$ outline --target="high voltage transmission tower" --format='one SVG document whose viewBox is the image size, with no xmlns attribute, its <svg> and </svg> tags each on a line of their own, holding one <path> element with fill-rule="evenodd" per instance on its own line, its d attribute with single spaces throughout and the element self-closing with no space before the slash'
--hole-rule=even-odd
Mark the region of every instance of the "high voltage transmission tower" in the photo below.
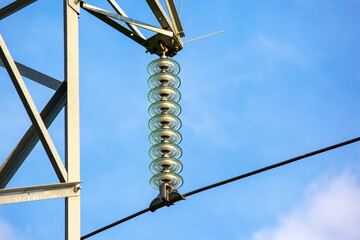
<svg viewBox="0 0 360 240">
<path fill-rule="evenodd" d="M 357 138 L 318 150 L 217 183 L 183 194 L 179 193 L 177 189 L 182 186 L 183 180 L 179 174 L 183 167 L 179 159 L 183 153 L 179 145 L 183 137 L 179 131 L 182 123 L 179 117 L 181 110 L 179 103 L 181 96 L 179 89 L 180 79 L 178 75 L 180 68 L 179 64 L 169 57 L 173 57 L 184 48 L 184 43 L 181 38 L 185 36 L 179 16 L 180 9 L 175 6 L 174 0 L 165 0 L 167 13 L 159 0 L 146 0 L 161 27 L 158 27 L 130 18 L 126 14 L 114 0 L 107 0 L 116 13 L 99 8 L 79 0 L 63 0 L 64 36 L 65 61 L 64 68 L 65 75 L 64 80 L 60 81 L 14 61 L 1 34 L 0 37 L 0 59 L 1 66 L 5 67 L 11 79 L 31 121 L 32 125 L 9 155 L 0 168 L 0 204 L 6 204 L 58 198 L 65 198 L 65 240 L 72 240 L 85 239 L 103 231 L 149 211 L 153 212 L 162 207 L 169 206 L 194 194 L 238 180 L 312 156 L 359 141 Z M 147 52 L 160 56 L 148 65 L 149 78 L 148 83 L 150 90 L 148 98 L 151 103 L 149 107 L 149 127 L 151 131 L 149 139 L 153 145 L 149 151 L 150 159 L 150 170 L 154 174 L 150 181 L 150 185 L 159 191 L 159 195 L 151 202 L 148 208 L 81 237 L 80 230 L 80 158 L 79 113 L 79 52 L 78 19 L 81 7 L 83 9 L 145 48 Z M 40 139 L 42 144 L 58 178 L 60 183 L 46 185 L 4 189 L 31 152 Z M 47 130 L 63 108 L 65 111 L 65 159 L 61 159 Z M 41 112 L 38 111 L 24 82 L 22 76 L 32 80 L 49 88 L 56 91 Z M 17 0 L 0 10 L 0 20 L 22 9 L 37 0 Z M 153 36 L 146 39 L 137 26 L 157 33 Z M 125 22 L 128 27 L 124 26 L 117 21 Z"/>
<path fill-rule="evenodd" d="M 78 27 L 78 17 L 80 13 L 80 3 L 76 0 L 64 0 L 63 4 L 65 62 L 64 63 L 64 80 L 60 81 L 14 61 L 5 43 L 6 36 L 0 36 L 0 58 L 11 79 L 31 121 L 32 125 L 27 131 L 0 168 L 0 190 L 0 204 L 5 204 L 59 198 L 65 198 L 65 240 L 78 240 L 80 236 L 80 149 L 79 122 L 79 50 Z M 39 141 L 40 140 L 55 171 L 60 183 L 46 185 L 4 189 Z M 24 82 L 22 76 L 32 80 L 56 91 L 41 112 L 38 111 Z M 65 159 L 62 160 L 47 130 L 63 108 L 65 109 Z M 5 18 L 37 0 L 17 0 L 0 10 L 0 20 Z"/>
</svg>

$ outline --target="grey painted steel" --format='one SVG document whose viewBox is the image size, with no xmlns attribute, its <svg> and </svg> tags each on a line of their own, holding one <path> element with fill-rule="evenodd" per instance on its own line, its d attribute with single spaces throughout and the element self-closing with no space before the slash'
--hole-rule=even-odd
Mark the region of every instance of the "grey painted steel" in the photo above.
<svg viewBox="0 0 360 240">
<path fill-rule="evenodd" d="M 61 84 L 62 82 L 56 79 L 37 71 L 22 64 L 15 61 L 15 63 L 19 71 L 22 76 L 34 81 L 45 86 L 50 88 L 54 90 L 57 90 Z M 1 59 L 0 60 L 0 66 L 5 67 L 5 66 Z"/>
<path fill-rule="evenodd" d="M 66 0 L 64 0 L 64 65 L 65 67 L 64 72 L 65 80 L 67 83 L 67 104 L 65 108 L 65 163 L 68 173 L 67 182 L 75 182 L 80 181 L 80 138 L 79 103 L 79 40 L 78 17 L 78 12 L 68 5 Z M 81 236 L 80 227 L 80 195 L 76 197 L 65 198 L 65 240 L 79 240 Z"/>
<path fill-rule="evenodd" d="M 12 3 L 6 6 L 1 9 L 0 10 L 0 20 L 5 18 L 10 15 L 18 11 L 32 3 L 38 0 L 17 0 Z"/>
<path fill-rule="evenodd" d="M 121 16 L 121 15 L 110 12 L 105 10 L 88 4 L 84 2 L 82 2 L 82 8 L 96 12 L 107 16 L 121 21 L 135 25 L 139 27 L 153 31 L 167 36 L 172 37 L 173 35 L 173 31 L 170 31 L 159 28 L 142 22 L 129 18 Z"/>
<path fill-rule="evenodd" d="M 158 21 L 164 30 L 165 29 L 172 31 L 174 34 L 175 32 L 175 31 L 171 22 L 161 4 L 158 0 L 146 0 L 148 4 L 153 12 Z"/>
<path fill-rule="evenodd" d="M 108 1 L 119 15 L 126 17 L 129 17 L 126 14 L 120 7 L 116 2 L 115 0 L 108 0 Z M 129 23 L 126 23 L 133 32 L 143 39 L 146 40 L 146 39 L 142 33 L 141 33 L 137 27 Z"/>
<path fill-rule="evenodd" d="M 35 126 L 31 126 L 0 168 L 0 189 L 5 188 L 8 183 L 15 174 L 32 150 L 35 147 L 39 140 L 39 138 L 34 127 Z M 67 83 L 63 82 L 62 84 L 49 101 L 40 114 L 41 117 L 44 122 L 45 126 L 48 128 L 66 104 Z"/>
<path fill-rule="evenodd" d="M 67 0 L 67 2 L 68 6 L 70 6 L 79 16 L 80 12 L 80 4 L 79 4 L 81 0 Z"/>
<path fill-rule="evenodd" d="M 117 30 L 122 33 L 126 36 L 143 46 L 145 46 L 145 40 L 143 39 L 139 36 L 135 34 L 131 31 L 129 30 L 125 27 L 120 24 L 116 21 L 107 16 L 84 8 L 84 10 L 88 12 L 99 19 L 106 23 Z"/>
<path fill-rule="evenodd" d="M 179 16 L 175 5 L 174 0 L 165 0 L 170 17 L 172 21 L 175 32 L 181 36 L 179 37 L 184 37 L 185 35 L 184 31 L 183 30 Z"/>
<path fill-rule="evenodd" d="M 5 204 L 42 200 L 58 198 L 79 196 L 80 182 L 72 182 L 68 183 L 62 183 L 45 185 L 26 187 L 7 189 L 0 190 L 0 205 Z"/>
<path fill-rule="evenodd" d="M 24 82 L 12 58 L 2 37 L 0 33 L 0 56 L 5 66 L 23 104 L 40 139 L 48 156 L 55 171 L 58 177 L 61 182 L 65 182 L 67 177 L 67 172 L 54 145 L 52 141 L 45 125 L 41 118 L 40 114 L 38 112 L 29 92 L 28 91 Z"/>
</svg>

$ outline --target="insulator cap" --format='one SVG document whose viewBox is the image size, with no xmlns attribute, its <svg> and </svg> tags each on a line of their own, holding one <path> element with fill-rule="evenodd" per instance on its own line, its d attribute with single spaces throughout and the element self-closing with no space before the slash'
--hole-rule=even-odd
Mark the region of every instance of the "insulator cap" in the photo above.
<svg viewBox="0 0 360 240">
<path fill-rule="evenodd" d="M 180 71 L 180 65 L 175 61 L 171 59 L 167 58 L 161 58 L 153 60 L 150 64 L 149 64 L 147 69 L 149 74 L 152 75 L 156 73 L 162 72 L 164 71 L 177 75 Z"/>
<path fill-rule="evenodd" d="M 171 87 L 178 88 L 181 84 L 180 78 L 173 74 L 165 72 L 161 72 L 151 76 L 148 80 L 148 84 L 150 88 L 153 88 L 165 85 Z"/>
<path fill-rule="evenodd" d="M 156 174 L 159 173 L 164 172 L 165 168 L 166 166 L 167 168 L 167 170 L 172 173 L 179 173 L 181 172 L 183 167 L 182 163 L 178 160 L 173 158 L 159 158 L 154 160 L 150 163 L 149 167 L 152 173 Z"/>
<path fill-rule="evenodd" d="M 177 131 L 176 130 L 163 128 L 164 129 L 159 129 L 152 132 L 149 136 L 149 141 L 153 144 L 157 144 L 163 142 L 167 142 L 175 144 L 179 144 L 181 142 L 182 138 L 181 134 Z"/>
<path fill-rule="evenodd" d="M 149 109 L 148 111 L 151 116 L 155 116 L 156 115 L 165 113 L 177 116 L 181 113 L 181 109 L 180 105 L 175 102 L 171 101 L 159 101 L 150 105 Z"/>
<path fill-rule="evenodd" d="M 150 129 L 152 130 L 164 128 L 164 125 L 171 129 L 178 130 L 181 128 L 182 124 L 181 120 L 177 117 L 173 115 L 167 114 L 158 114 L 160 115 L 156 115 L 150 119 L 148 124 Z"/>
<path fill-rule="evenodd" d="M 164 182 L 168 182 L 172 187 L 176 189 L 182 186 L 183 182 L 183 181 L 182 177 L 177 174 L 173 173 L 160 173 L 153 175 L 153 177 L 149 180 L 151 186 L 155 189 L 159 189 L 159 186 Z"/>
<path fill-rule="evenodd" d="M 149 151 L 149 156 L 153 159 L 155 159 L 163 157 L 175 158 L 176 159 L 180 158 L 182 154 L 182 149 L 178 146 L 174 144 L 168 143 L 160 143 L 151 147 Z"/>
<path fill-rule="evenodd" d="M 175 88 L 171 87 L 156 87 L 149 92 L 148 97 L 149 101 L 153 103 L 159 101 L 161 101 L 165 96 L 166 100 L 177 102 L 181 99 L 181 95 L 179 91 Z"/>
</svg>

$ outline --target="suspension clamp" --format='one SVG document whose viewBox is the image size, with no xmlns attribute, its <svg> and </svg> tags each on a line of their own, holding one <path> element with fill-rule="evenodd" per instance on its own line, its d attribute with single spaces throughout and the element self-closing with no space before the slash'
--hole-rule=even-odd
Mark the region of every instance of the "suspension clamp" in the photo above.
<svg viewBox="0 0 360 240">
<path fill-rule="evenodd" d="M 165 206 L 169 207 L 170 206 L 175 204 L 175 202 L 182 200 L 186 200 L 186 198 L 170 185 L 166 182 L 163 182 L 159 187 L 160 193 L 151 203 L 149 208 L 151 212 L 155 212 L 156 210 Z"/>
</svg>

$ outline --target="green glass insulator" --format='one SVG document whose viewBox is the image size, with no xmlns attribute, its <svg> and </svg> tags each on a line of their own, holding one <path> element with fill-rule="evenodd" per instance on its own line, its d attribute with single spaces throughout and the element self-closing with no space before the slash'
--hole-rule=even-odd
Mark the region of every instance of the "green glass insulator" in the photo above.
<svg viewBox="0 0 360 240">
<path fill-rule="evenodd" d="M 165 182 L 169 183 L 172 187 L 176 189 L 182 186 L 183 182 L 183 181 L 182 177 L 177 174 L 173 173 L 160 173 L 153 175 L 149 182 L 151 186 L 155 189 L 159 189 L 159 186 L 164 182 Z"/>
<path fill-rule="evenodd" d="M 160 143 L 151 147 L 149 151 L 149 155 L 152 159 L 156 159 L 162 157 L 168 157 L 177 159 L 181 157 L 182 153 L 182 149 L 178 146 L 174 144 L 168 143 Z"/>
<path fill-rule="evenodd" d="M 153 103 L 159 101 L 163 100 L 167 100 L 177 102 L 181 99 L 181 95 L 179 91 L 175 88 L 171 87 L 156 87 L 149 92 L 148 97 L 149 101 Z"/>
<path fill-rule="evenodd" d="M 182 124 L 181 120 L 177 117 L 173 115 L 167 114 L 159 114 L 157 115 L 156 115 L 150 119 L 148 125 L 149 127 L 152 131 L 156 129 L 166 128 L 170 128 L 175 130 L 179 130 L 181 128 Z"/>
<path fill-rule="evenodd" d="M 152 132 L 149 136 L 149 141 L 153 144 L 157 144 L 162 142 L 166 142 L 174 144 L 178 144 L 180 143 L 182 139 L 182 135 L 177 131 L 169 128 L 165 128 L 161 129 L 158 129 Z"/>
<path fill-rule="evenodd" d="M 151 104 L 148 111 L 151 116 L 154 116 L 160 114 L 164 114 L 164 113 L 173 115 L 178 116 L 181 112 L 181 108 L 179 104 L 175 102 L 171 101 L 159 101 L 152 104 Z"/>
<path fill-rule="evenodd" d="M 161 157 L 163 158 L 158 158 L 152 161 L 149 166 L 151 172 L 155 174 L 168 171 L 168 172 L 175 173 L 177 174 L 181 172 L 183 167 L 182 163 L 178 160 L 173 158 L 167 158 Z"/>
<path fill-rule="evenodd" d="M 181 81 L 178 76 L 175 75 L 170 73 L 165 72 L 161 72 L 153 75 L 149 77 L 148 82 L 149 87 L 152 88 L 158 87 L 161 86 L 167 86 L 177 88 L 181 85 Z"/>
<path fill-rule="evenodd" d="M 167 58 L 161 58 L 153 60 L 150 64 L 149 64 L 147 69 L 149 74 L 152 75 L 156 73 L 167 71 L 165 72 L 170 73 L 177 75 L 180 71 L 180 65 L 175 61 L 171 59 Z"/>
</svg>

